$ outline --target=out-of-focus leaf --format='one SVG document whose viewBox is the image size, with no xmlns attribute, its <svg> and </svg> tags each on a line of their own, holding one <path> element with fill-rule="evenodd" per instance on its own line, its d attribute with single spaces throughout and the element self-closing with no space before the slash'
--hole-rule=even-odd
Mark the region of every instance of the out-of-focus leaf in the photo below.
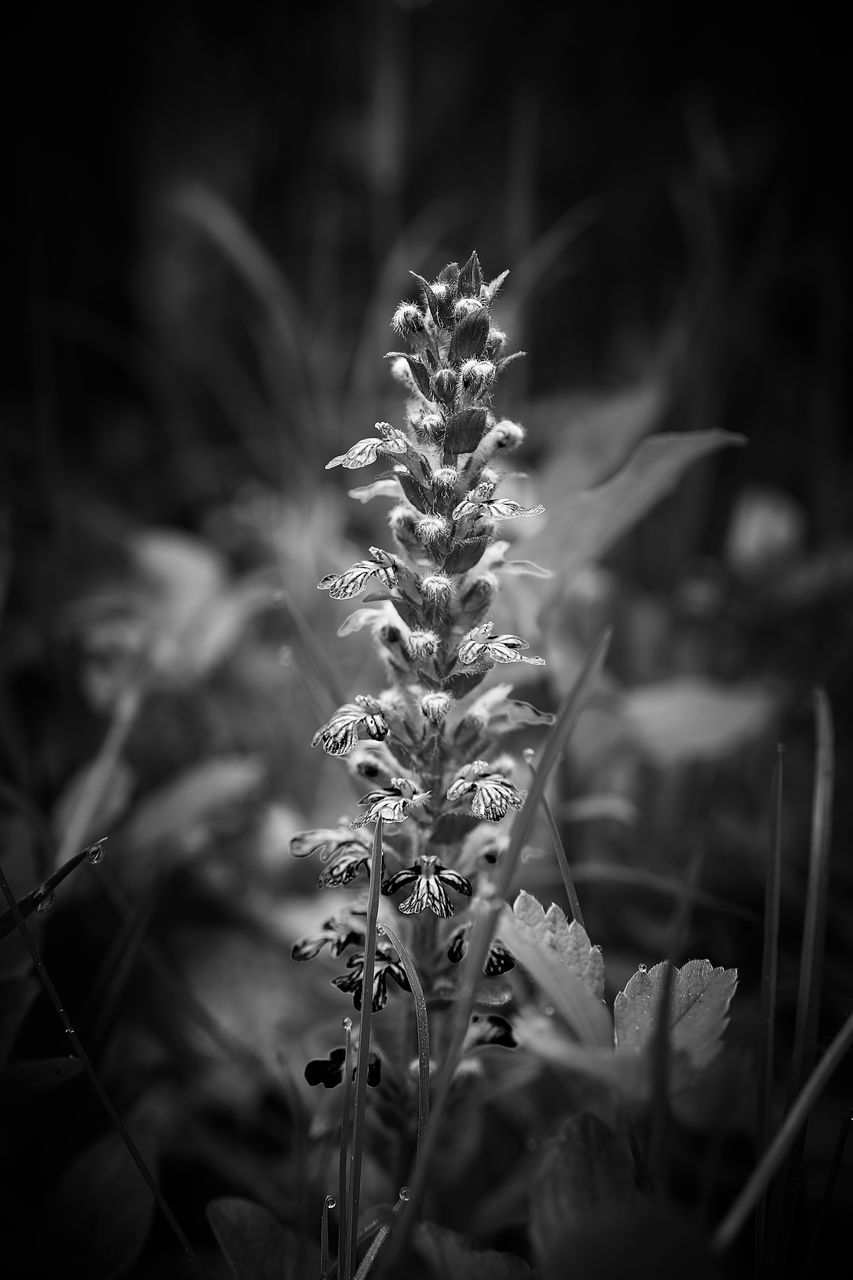
<svg viewBox="0 0 853 1280">
<path fill-rule="evenodd" d="M 551 499 L 547 519 L 540 530 L 525 541 L 525 552 L 548 567 L 553 567 L 564 582 L 606 551 L 676 485 L 690 466 L 721 448 L 745 443 L 744 437 L 721 431 L 686 434 L 661 434 L 644 440 L 616 476 L 597 488 Z"/>
<path fill-rule="evenodd" d="M 209 821 L 224 810 L 245 800 L 258 788 L 264 776 L 264 765 L 260 758 L 251 756 L 223 756 L 206 761 L 182 773 L 177 779 L 153 792 L 138 806 L 126 828 L 126 842 L 136 849 L 156 850 L 166 846 L 173 847 L 178 842 L 191 847 L 194 835 Z"/>
<path fill-rule="evenodd" d="M 542 500 L 549 510 L 569 494 L 588 489 L 603 482 L 625 458 L 633 446 L 656 425 L 666 405 L 665 389 L 661 382 L 649 380 L 615 392 L 562 395 L 534 400 L 527 407 L 523 419 L 528 431 L 538 439 L 554 439 L 557 447 L 550 453 L 542 478 Z"/>
<path fill-rule="evenodd" d="M 476 1249 L 467 1238 L 453 1231 L 430 1222 L 423 1222 L 417 1229 L 415 1236 L 415 1247 L 425 1260 L 436 1280 L 533 1280 L 534 1274 L 526 1262 L 515 1256 L 497 1251 Z"/>
<path fill-rule="evenodd" d="M 672 1211 L 650 1203 L 638 1202 L 591 1214 L 558 1236 L 539 1266 L 540 1280 L 564 1280 L 568 1273 L 566 1259 L 571 1259 L 571 1275 L 587 1280 L 620 1280 L 623 1276 L 635 1280 L 683 1280 L 687 1275 L 692 1280 L 721 1280 L 721 1273 L 714 1264 L 707 1243 L 693 1226 Z"/>
<path fill-rule="evenodd" d="M 513 909 L 516 921 L 529 939 L 561 960 L 597 1000 L 602 1000 L 604 995 L 604 962 L 600 948 L 592 946 L 584 927 L 575 920 L 569 922 L 567 916 L 557 904 L 552 903 L 546 911 L 534 896 L 523 890 L 517 896 Z"/>
<path fill-rule="evenodd" d="M 625 1135 L 616 1133 L 598 1117 L 588 1112 L 581 1112 L 564 1121 L 555 1137 L 546 1145 L 530 1188 L 530 1234 L 536 1260 L 539 1267 L 550 1256 L 563 1234 L 582 1224 L 593 1214 L 606 1215 L 620 1207 L 635 1203 L 637 1196 L 634 1165 Z"/>
<path fill-rule="evenodd" d="M 103 763 L 99 761 L 90 762 L 73 775 L 60 794 L 51 817 L 51 826 L 59 843 L 75 817 L 83 797 L 87 796 L 91 786 L 97 786 L 99 801 L 93 812 L 90 820 L 80 834 L 81 843 L 98 839 L 111 830 L 125 812 L 136 780 L 134 772 L 121 757 L 112 762 L 107 786 L 99 785 L 100 778 L 103 773 Z"/>
<path fill-rule="evenodd" d="M 300 1242 L 294 1231 L 281 1224 L 267 1208 L 251 1201 L 235 1197 L 223 1197 L 210 1202 L 206 1210 L 208 1221 L 236 1280 L 301 1280 L 297 1268 L 300 1251 Z M 316 1252 L 314 1246 L 306 1243 L 305 1248 L 311 1258 Z"/>
<path fill-rule="evenodd" d="M 762 578 L 777 572 L 781 566 L 799 554 L 805 533 L 805 520 L 803 510 L 791 495 L 779 489 L 762 486 L 749 486 L 739 494 L 730 517 L 724 555 L 729 566 L 739 577 L 751 579 Z"/>
<path fill-rule="evenodd" d="M 583 1045 L 590 1047 L 612 1047 L 612 1026 L 610 1016 L 603 1003 L 592 992 L 588 984 L 596 963 L 588 958 L 589 973 L 586 977 L 575 971 L 569 960 L 569 950 L 563 956 L 553 943 L 557 927 L 554 916 L 545 924 L 546 911 L 528 894 L 520 894 L 516 902 L 516 911 L 505 906 L 501 913 L 497 932 L 511 952 L 534 979 Z"/>
<path fill-rule="evenodd" d="M 19 1030 L 40 989 L 40 984 L 33 974 L 25 974 L 5 980 L 0 980 L 0 1065 L 6 1062 L 12 1050 Z"/>
<path fill-rule="evenodd" d="M 729 1020 L 729 1008 L 737 983 L 737 970 L 713 966 L 709 960 L 690 960 L 674 972 L 669 1007 L 669 1025 L 672 1049 L 684 1053 L 694 1067 L 705 1067 L 720 1050 L 724 1032 Z M 656 1018 L 667 965 L 660 963 L 647 970 L 638 970 L 616 997 L 614 1004 L 614 1025 L 617 1053 L 637 1053 L 649 1047 L 654 1035 Z"/>
<path fill-rule="evenodd" d="M 625 693 L 621 701 L 625 720 L 635 739 L 649 756 L 662 766 L 670 766 L 694 760 L 726 758 L 744 744 L 770 731 L 781 710 L 781 690 L 762 683 L 725 684 L 692 674 L 638 687 Z"/>
<path fill-rule="evenodd" d="M 150 1231 L 155 1205 L 151 1192 L 118 1133 L 112 1130 L 77 1156 L 65 1171 L 45 1202 L 43 1216 L 44 1251 L 53 1268 L 50 1274 L 55 1274 L 63 1268 L 66 1259 L 73 1258 L 77 1273 L 91 1280 L 109 1280 L 124 1273 L 139 1256 Z M 155 1175 L 159 1149 L 158 1125 L 140 1122 L 130 1125 L 136 1145 L 149 1170 Z"/>
<path fill-rule="evenodd" d="M 79 1075 L 82 1069 L 80 1062 L 76 1057 L 58 1057 L 19 1062 L 6 1066 L 0 1073 L 0 1102 L 6 1107 L 41 1094 Z"/>
</svg>

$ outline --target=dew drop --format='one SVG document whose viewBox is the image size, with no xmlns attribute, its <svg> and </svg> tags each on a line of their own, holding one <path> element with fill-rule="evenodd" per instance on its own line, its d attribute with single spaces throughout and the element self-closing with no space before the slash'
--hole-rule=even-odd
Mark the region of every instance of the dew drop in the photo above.
<svg viewBox="0 0 853 1280">
<path fill-rule="evenodd" d="M 55 900 L 55 896 L 52 890 L 43 886 L 43 887 L 35 891 L 33 899 L 36 912 L 43 913 L 48 911 L 54 906 Z"/>
<path fill-rule="evenodd" d="M 96 865 L 100 863 L 104 857 L 104 849 L 103 845 L 104 841 L 100 840 L 90 846 L 86 851 L 87 858 L 91 864 Z"/>
<path fill-rule="evenodd" d="M 353 1027 L 353 1020 L 349 1017 L 344 1017 L 342 1021 L 342 1026 L 345 1032 L 350 1032 Z"/>
<path fill-rule="evenodd" d="M 645 964 L 640 964 L 638 967 L 638 971 L 642 973 L 646 973 L 647 971 L 647 965 Z"/>
<path fill-rule="evenodd" d="M 410 1198 L 410 1190 L 408 1186 L 404 1186 L 399 1189 L 398 1198 L 400 1202 L 408 1202 Z"/>
<path fill-rule="evenodd" d="M 544 1007 L 544 1012 L 547 1017 L 553 1017 L 556 1012 L 555 1006 L 549 1004 Z"/>
<path fill-rule="evenodd" d="M 337 1202 L 335 1197 L 331 1195 L 326 1195 L 325 1200 L 325 1207 L 327 1210 L 336 1208 Z"/>
</svg>

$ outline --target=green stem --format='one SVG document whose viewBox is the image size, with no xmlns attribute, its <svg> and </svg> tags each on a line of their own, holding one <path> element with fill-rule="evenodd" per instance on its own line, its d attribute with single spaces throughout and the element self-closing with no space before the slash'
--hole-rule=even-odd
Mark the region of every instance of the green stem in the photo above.
<svg viewBox="0 0 853 1280">
<path fill-rule="evenodd" d="M 429 1113 L 430 1056 L 430 1039 L 428 1013 L 422 986 L 411 955 L 394 930 L 384 924 L 377 927 L 379 931 L 387 937 L 396 951 L 408 977 L 412 992 L 416 1019 L 419 1071 L 417 1140 L 415 1160 L 417 1161 Z"/>
<path fill-rule="evenodd" d="M 372 1014 L 372 993 L 375 964 L 377 925 L 383 866 L 382 841 L 382 819 L 378 818 L 375 823 L 370 876 L 370 887 L 365 934 L 365 944 L 355 1089 L 351 1173 L 347 1202 L 349 1221 L 344 1280 L 350 1280 L 356 1257 L 361 1174 L 364 1144 L 364 1128 Z"/>
</svg>

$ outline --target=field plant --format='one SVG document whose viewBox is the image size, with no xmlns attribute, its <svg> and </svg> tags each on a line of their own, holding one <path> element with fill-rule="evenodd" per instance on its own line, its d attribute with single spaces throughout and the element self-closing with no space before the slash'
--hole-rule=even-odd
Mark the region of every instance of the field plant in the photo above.
<svg viewBox="0 0 853 1280">
<path fill-rule="evenodd" d="M 30 1132 L 14 1111 L 22 1099 L 61 1116 L 51 1097 L 71 1076 L 84 1072 L 111 1128 L 62 1177 L 65 1209 L 95 1169 L 110 1206 L 124 1154 L 178 1260 L 140 1262 L 152 1219 L 94 1217 L 106 1243 L 89 1254 L 89 1277 L 203 1274 L 282 1280 L 360 1280 L 367 1276 L 523 1278 L 784 1274 L 808 1114 L 853 1040 L 851 1017 L 819 1055 L 818 1015 L 826 920 L 834 754 L 831 710 L 823 690 L 815 690 L 816 769 L 793 1049 L 783 1106 L 774 1051 L 782 840 L 782 755 L 772 779 L 756 1068 L 726 1053 L 725 1032 L 736 1012 L 737 970 L 690 953 L 691 915 L 702 894 L 702 848 L 688 863 L 659 955 L 608 973 L 608 937 L 590 937 L 559 811 L 558 773 L 582 713 L 619 704 L 606 670 L 612 629 L 594 635 L 553 710 L 516 697 L 503 669 L 537 675 L 546 662 L 528 643 L 543 582 L 575 569 L 623 534 L 701 459 L 744 440 L 718 430 L 650 436 L 606 482 L 547 511 L 507 459 L 526 448 L 525 429 L 493 408 L 502 373 L 515 358 L 494 315 L 508 272 L 488 281 L 474 252 L 417 285 L 394 312 L 391 370 L 406 399 L 398 423 L 384 422 L 325 464 L 332 475 L 374 469 L 350 494 L 361 503 L 391 501 L 387 540 L 316 584 L 336 603 L 358 602 L 337 627 L 340 638 L 367 633 L 382 687 L 353 686 L 318 722 L 311 746 L 340 764 L 354 800 L 343 815 L 330 807 L 324 824 L 292 835 L 289 865 L 317 879 L 317 923 L 293 940 L 284 986 L 317 1006 L 312 1033 L 285 1025 L 275 1138 L 288 1202 L 271 1204 L 264 1181 L 257 1195 L 203 1194 L 205 1226 L 220 1248 L 198 1257 L 198 1225 L 186 1232 L 147 1150 L 152 1127 L 168 1128 L 154 1101 L 167 1092 L 153 1058 L 141 1107 L 113 1097 L 65 1006 L 40 949 L 38 924 L 70 875 L 108 876 L 111 842 L 90 833 L 105 796 L 119 789 L 121 756 L 136 719 L 153 694 L 206 674 L 269 593 L 266 580 L 213 585 L 191 602 L 177 581 L 164 612 L 179 622 L 157 647 L 142 629 L 121 669 L 100 671 L 99 695 L 112 709 L 111 727 L 66 824 L 50 875 L 23 894 L 0 869 L 7 910 L 0 920 L 0 943 L 24 942 L 4 971 L 2 1103 L 20 1148 Z M 108 952 L 107 1004 L 116 1004 L 162 883 L 176 886 L 161 868 L 131 883 L 138 897 Z M 72 1054 L 35 1061 L 16 1055 L 16 1040 L 41 983 Z M 308 689 L 329 695 L 341 682 L 303 618 L 297 618 Z M 203 806 L 227 784 L 250 796 L 252 778 L 213 768 L 182 791 Z M 183 1007 L 223 1052 L 252 1062 L 252 1050 L 183 997 Z M 839 1144 L 812 1232 L 795 1265 L 809 1275 L 844 1148 Z M 753 1107 L 755 1148 L 733 1162 L 726 1148 L 730 1118 Z M 523 555 L 535 535 L 558 550 L 559 562 L 540 566 Z M 174 792 L 162 818 L 149 822 L 149 845 L 169 841 Z M 3 1206 L 7 1257 L 15 1253 L 14 1196 Z M 558 887 L 562 903 L 540 900 L 542 886 Z M 151 565 L 164 553 L 155 540 L 144 547 Z"/>
</svg>

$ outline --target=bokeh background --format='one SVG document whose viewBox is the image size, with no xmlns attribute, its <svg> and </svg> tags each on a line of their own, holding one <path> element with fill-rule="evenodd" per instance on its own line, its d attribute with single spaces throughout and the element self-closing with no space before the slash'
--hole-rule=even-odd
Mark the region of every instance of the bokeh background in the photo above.
<svg viewBox="0 0 853 1280">
<path fill-rule="evenodd" d="M 557 519 L 531 529 L 526 554 L 558 571 L 553 581 L 508 595 L 506 621 L 549 657 L 548 676 L 520 676 L 524 696 L 552 710 L 601 626 L 615 624 L 607 676 L 623 710 L 590 715 L 555 785 L 554 802 L 576 865 L 592 938 L 605 946 L 611 990 L 663 955 L 686 869 L 702 858 L 688 951 L 742 971 L 731 1036 L 748 1058 L 757 1004 L 770 784 L 777 740 L 786 744 L 780 1039 L 791 1038 L 814 775 L 813 688 L 825 688 L 835 725 L 837 786 L 821 1044 L 837 1030 L 853 995 L 849 864 L 853 608 L 853 453 L 849 425 L 850 196 L 845 165 L 851 91 L 841 30 L 827 8 L 517 3 L 501 0 L 324 0 L 304 6 L 173 2 L 97 12 L 47 5 L 19 15 L 9 48 L 0 457 L 4 608 L 0 764 L 6 873 L 22 894 L 89 839 L 110 836 L 104 867 L 81 869 L 37 926 L 68 1001 L 124 1107 L 156 1141 L 163 1178 L 203 1242 L 205 1199 L 229 1192 L 274 1202 L 291 1191 L 294 1095 L 279 1092 L 283 1053 L 301 1094 L 300 1067 L 342 1012 L 322 974 L 314 985 L 287 969 L 291 938 L 330 911 L 312 892 L 314 871 L 288 860 L 292 831 L 331 820 L 352 801 L 346 776 L 307 745 L 334 691 L 315 648 L 327 651 L 345 697 L 381 679 L 365 639 L 336 637 L 342 616 L 314 586 L 382 538 L 383 514 L 353 501 L 325 461 L 401 410 L 385 361 L 395 303 L 414 294 L 410 268 L 429 276 L 476 248 L 488 277 L 510 267 L 497 318 L 526 356 L 501 381 L 497 408 L 528 426 L 520 491 L 558 511 L 562 496 L 607 480 L 646 434 L 726 429 L 747 440 L 700 463 L 626 535 L 613 538 L 569 581 Z M 83 1105 L 49 1155 L 47 1186 L 64 1205 L 78 1159 L 102 1121 Z M 811 1128 L 809 1193 L 820 1198 L 846 1096 L 841 1084 Z M 35 995 L 22 1016 L 19 1058 L 62 1053 L 62 1033 Z M 44 1146 L 25 1155 L 15 1209 L 37 1230 Z M 731 1154 L 731 1188 L 750 1163 L 747 1120 Z M 548 868 L 532 859 L 530 888 L 560 894 Z M 169 1248 L 156 1222 L 138 1267 Z M 54 1093 L 44 1107 L 51 1122 L 69 1111 Z M 139 653 L 159 656 L 140 684 Z"/>
</svg>

